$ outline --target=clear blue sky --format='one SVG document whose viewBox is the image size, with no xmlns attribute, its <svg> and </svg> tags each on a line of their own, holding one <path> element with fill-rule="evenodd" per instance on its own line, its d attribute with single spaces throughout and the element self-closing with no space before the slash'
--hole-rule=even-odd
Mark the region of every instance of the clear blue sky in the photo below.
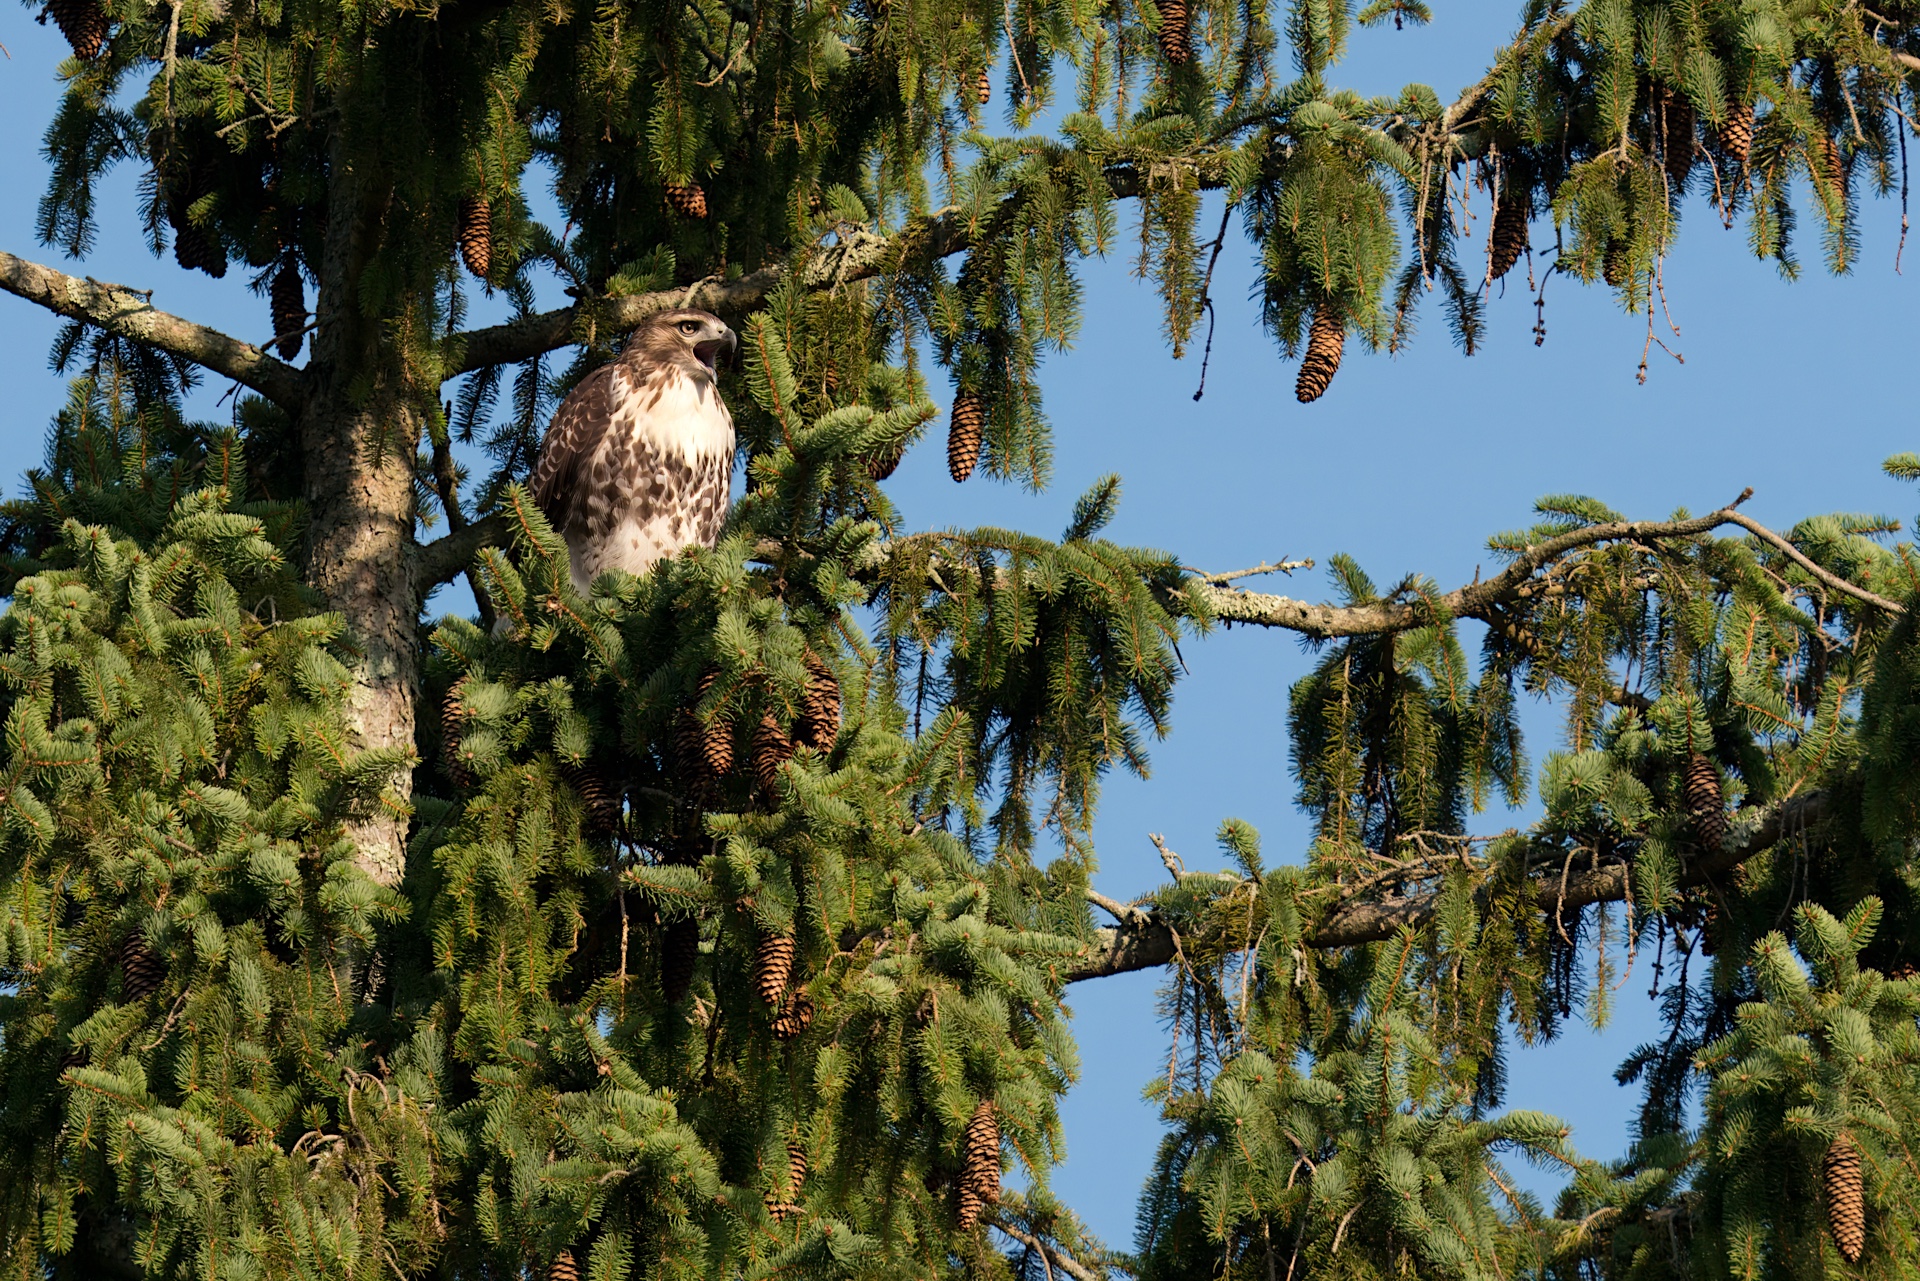
<svg viewBox="0 0 1920 1281">
<path fill-rule="evenodd" d="M 1254 273 L 1245 242 L 1231 242 L 1216 276 L 1218 327 L 1205 400 L 1192 401 L 1199 362 L 1168 357 L 1151 288 L 1132 278 L 1124 252 L 1087 270 L 1086 324 L 1073 351 L 1048 363 L 1043 384 L 1056 435 L 1055 485 L 1044 495 L 947 479 L 938 431 L 908 456 L 889 488 L 915 526 L 998 524 L 1057 535 L 1077 494 L 1110 470 L 1126 480 L 1114 538 L 1176 551 L 1188 564 L 1220 571 L 1274 559 L 1352 553 L 1379 583 L 1420 571 L 1449 587 L 1474 575 L 1490 533 L 1528 523 L 1532 499 L 1551 492 L 1587 492 L 1636 517 L 1710 508 L 1753 486 L 1748 512 L 1778 528 L 1824 510 L 1912 513 L 1915 493 L 1879 475 L 1880 459 L 1913 446 L 1917 244 L 1906 277 L 1892 271 L 1900 211 L 1890 202 L 1867 202 L 1856 274 L 1837 281 L 1822 274 L 1813 216 L 1803 217 L 1805 277 L 1791 285 L 1747 255 L 1741 230 L 1723 231 L 1704 205 L 1693 205 L 1666 279 L 1686 365 L 1655 355 L 1647 385 L 1635 384 L 1645 320 L 1620 315 L 1607 293 L 1556 280 L 1549 294 L 1547 343 L 1534 347 L 1532 301 L 1519 281 L 1493 303 L 1482 353 L 1468 360 L 1452 347 L 1437 309 L 1423 313 L 1424 334 L 1398 359 L 1350 350 L 1331 391 L 1312 407 L 1293 402 L 1294 366 L 1280 361 L 1246 294 Z M 1294 807 L 1283 733 L 1287 689 L 1310 661 L 1288 635 L 1239 628 L 1189 645 L 1170 738 L 1156 747 L 1151 780 L 1114 779 L 1096 830 L 1103 890 L 1124 899 L 1150 890 L 1164 875 L 1145 834 L 1160 831 L 1191 867 L 1210 865 L 1218 821 L 1237 815 L 1262 829 L 1269 863 L 1300 857 L 1307 827 Z M 0 29 L 10 60 L 0 60 L 0 248 L 153 291 L 155 304 L 259 342 L 270 334 L 265 301 L 248 293 L 237 269 L 219 283 L 150 257 L 138 232 L 131 169 L 107 184 L 99 249 L 79 266 L 35 245 L 34 216 L 46 172 L 38 141 L 55 99 L 52 70 L 64 49 L 57 32 L 9 6 Z M 1135 1200 L 1160 1132 L 1139 1091 L 1166 1061 L 1153 1011 L 1154 977 L 1135 975 L 1071 989 L 1085 1071 L 1066 1104 L 1069 1156 L 1054 1185 L 1116 1247 L 1130 1244 Z M 1550 1048 L 1514 1051 L 1509 1105 L 1546 1109 L 1570 1121 L 1578 1148 L 1602 1158 L 1621 1153 L 1635 1096 L 1611 1083 L 1614 1065 L 1652 1026 L 1643 967 L 1621 987 L 1615 1022 L 1600 1035 L 1574 1028 Z M 1517 7 L 1442 5 L 1432 28 L 1356 32 L 1344 82 L 1367 93 L 1422 79 L 1447 96 L 1474 78 L 1511 27 Z M 14 477 L 36 461 L 65 384 L 46 367 L 55 320 L 25 303 L 0 295 L 0 376 L 10 391 L 0 441 L 0 475 Z M 1552 709 L 1528 715 L 1534 760 L 1558 742 Z M 1314 572 L 1270 588 L 1318 598 L 1326 579 Z M 1482 831 L 1526 821 L 1525 812 L 1480 815 Z M 211 418 L 224 385 L 209 383 L 195 409 Z"/>
</svg>

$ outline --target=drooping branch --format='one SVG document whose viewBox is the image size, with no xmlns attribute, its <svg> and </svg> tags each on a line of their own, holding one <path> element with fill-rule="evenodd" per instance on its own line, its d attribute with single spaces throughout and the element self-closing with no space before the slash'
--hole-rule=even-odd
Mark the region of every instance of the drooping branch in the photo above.
<svg viewBox="0 0 1920 1281">
<path fill-rule="evenodd" d="M 306 395 L 306 377 L 299 369 L 272 356 L 260 348 L 213 329 L 157 309 L 152 305 L 150 293 L 119 285 L 73 276 L 0 250 L 0 289 L 68 318 L 78 320 L 184 358 L 255 391 L 290 410 L 297 408 Z"/>
<path fill-rule="evenodd" d="M 1736 816 L 1721 847 L 1686 863 L 1680 881 L 1685 888 L 1707 884 L 1787 837 L 1819 821 L 1828 806 L 1825 792 L 1816 791 Z M 1426 924 L 1440 903 L 1438 890 L 1410 895 L 1356 898 L 1339 906 L 1303 941 L 1317 950 L 1350 947 L 1392 938 L 1401 929 Z M 1166 966 L 1176 954 L 1173 930 L 1164 918 L 1125 919 L 1116 927 L 1100 929 L 1080 963 L 1065 976 L 1069 983 Z M 1534 904 L 1545 912 L 1626 900 L 1631 890 L 1629 865 L 1621 861 L 1570 872 L 1543 862 L 1533 885 Z"/>
</svg>

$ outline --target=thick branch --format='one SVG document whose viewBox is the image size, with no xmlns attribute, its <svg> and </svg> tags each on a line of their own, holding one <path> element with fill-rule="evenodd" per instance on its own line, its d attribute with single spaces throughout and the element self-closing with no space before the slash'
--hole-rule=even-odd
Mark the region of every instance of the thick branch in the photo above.
<svg viewBox="0 0 1920 1281">
<path fill-rule="evenodd" d="M 1790 835 L 1820 820 L 1827 806 L 1826 793 L 1815 791 L 1751 813 L 1738 814 L 1721 848 L 1686 864 L 1680 881 L 1685 887 L 1707 884 Z M 1310 948 L 1327 949 L 1356 946 L 1391 938 L 1402 928 L 1421 926 L 1431 917 L 1440 899 L 1437 891 L 1406 897 L 1356 900 L 1339 907 L 1305 941 Z M 1081 964 L 1066 976 L 1069 983 L 1165 966 L 1175 958 L 1173 930 L 1157 916 L 1146 923 L 1100 929 Z M 1543 866 L 1532 895 L 1537 907 L 1547 912 L 1627 899 L 1630 889 L 1630 870 L 1626 863 L 1611 863 L 1600 867 L 1567 872 L 1563 883 L 1560 868 Z"/>
<path fill-rule="evenodd" d="M 306 395 L 306 377 L 301 371 L 254 346 L 207 327 L 154 308 L 147 293 L 124 286 L 71 276 L 0 250 L 0 289 L 62 315 L 180 356 L 250 388 L 291 410 L 297 408 Z"/>
<path fill-rule="evenodd" d="M 1216 617 L 1226 622 L 1275 627 L 1319 637 L 1364 636 L 1407 630 L 1432 623 L 1437 612 L 1452 617 L 1490 618 L 1496 608 L 1513 602 L 1535 571 L 1582 547 L 1617 541 L 1656 541 L 1692 537 L 1729 523 L 1743 523 L 1733 509 L 1752 494 L 1749 488 L 1729 505 L 1701 517 L 1679 521 L 1617 521 L 1586 526 L 1522 549 L 1500 573 L 1446 593 L 1435 602 L 1393 600 L 1358 606 L 1316 604 L 1209 583 L 1201 585 Z"/>
<path fill-rule="evenodd" d="M 483 549 L 503 544 L 509 535 L 505 516 L 496 513 L 466 525 L 416 549 L 414 580 L 416 589 L 423 601 L 439 584 L 450 581 L 467 570 Z"/>
</svg>

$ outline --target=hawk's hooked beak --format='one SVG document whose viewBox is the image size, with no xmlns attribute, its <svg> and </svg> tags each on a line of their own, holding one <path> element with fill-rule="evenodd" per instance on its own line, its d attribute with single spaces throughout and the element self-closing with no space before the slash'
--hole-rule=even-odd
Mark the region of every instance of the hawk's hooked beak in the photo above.
<svg viewBox="0 0 1920 1281">
<path fill-rule="evenodd" d="M 693 349 L 697 359 L 711 371 L 717 371 L 719 354 L 724 347 L 729 365 L 733 364 L 738 350 L 738 336 L 730 327 L 725 329 L 722 336 L 718 338 L 705 340 L 694 345 Z"/>
</svg>

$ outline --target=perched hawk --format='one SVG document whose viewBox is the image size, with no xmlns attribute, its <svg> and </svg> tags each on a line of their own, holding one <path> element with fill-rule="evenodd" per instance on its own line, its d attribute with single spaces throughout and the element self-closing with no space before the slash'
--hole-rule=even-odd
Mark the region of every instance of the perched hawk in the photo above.
<svg viewBox="0 0 1920 1281">
<path fill-rule="evenodd" d="M 649 317 L 629 338 L 619 358 L 586 376 L 558 408 L 545 436 L 529 483 L 532 497 L 568 545 L 572 583 L 584 595 L 599 574 L 616 568 L 637 574 L 691 544 L 714 546 L 728 509 L 735 440 L 733 421 L 717 390 L 716 360 L 737 348 L 737 335 L 716 316 L 700 310 L 675 310 Z"/>
</svg>

